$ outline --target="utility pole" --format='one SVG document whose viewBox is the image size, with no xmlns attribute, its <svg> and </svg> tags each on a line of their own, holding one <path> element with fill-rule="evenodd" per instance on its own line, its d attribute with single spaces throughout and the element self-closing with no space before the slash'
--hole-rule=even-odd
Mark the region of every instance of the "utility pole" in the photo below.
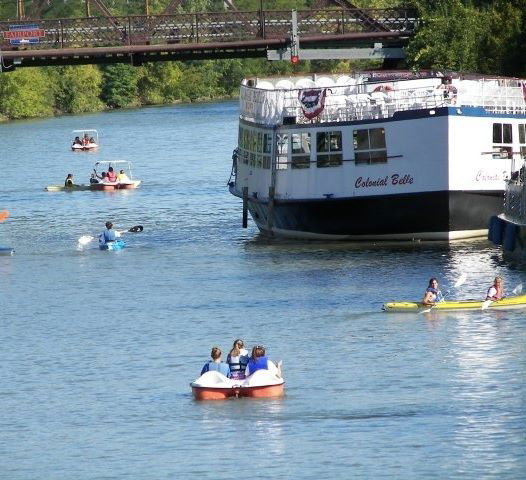
<svg viewBox="0 0 526 480">
<path fill-rule="evenodd" d="M 18 20 L 22 20 L 23 19 L 25 15 L 24 8 L 24 1 L 22 0 L 17 0 L 17 16 Z"/>
<path fill-rule="evenodd" d="M 91 17 L 90 10 L 90 2 L 89 0 L 85 0 L 85 5 L 86 17 Z"/>
</svg>

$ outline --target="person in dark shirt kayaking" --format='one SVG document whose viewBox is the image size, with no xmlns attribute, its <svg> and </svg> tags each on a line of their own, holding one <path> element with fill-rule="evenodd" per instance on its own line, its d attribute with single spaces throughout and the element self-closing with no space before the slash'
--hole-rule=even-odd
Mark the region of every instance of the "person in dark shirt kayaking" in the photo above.
<svg viewBox="0 0 526 480">
<path fill-rule="evenodd" d="M 436 278 L 430 278 L 428 287 L 425 292 L 422 302 L 423 306 L 433 306 L 438 302 L 442 301 L 443 297 L 441 292 L 439 288 L 438 282 Z"/>
<path fill-rule="evenodd" d="M 74 185 L 73 178 L 73 174 L 69 173 L 66 178 L 65 181 L 64 186 L 67 188 L 72 188 Z"/>
</svg>

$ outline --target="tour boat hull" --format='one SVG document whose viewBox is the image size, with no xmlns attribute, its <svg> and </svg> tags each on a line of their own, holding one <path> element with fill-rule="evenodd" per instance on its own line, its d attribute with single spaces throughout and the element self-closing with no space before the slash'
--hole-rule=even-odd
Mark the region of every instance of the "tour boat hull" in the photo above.
<svg viewBox="0 0 526 480">
<path fill-rule="evenodd" d="M 485 192 L 450 192 L 444 191 L 370 197 L 356 197 L 337 199 L 303 200 L 297 201 L 280 199 L 274 201 L 272 212 L 272 223 L 270 231 L 268 219 L 269 212 L 268 201 L 249 198 L 247 204 L 249 212 L 262 233 L 284 238 L 331 240 L 449 240 L 478 237 L 487 235 L 488 219 L 501 208 L 503 195 L 501 191 Z M 426 214 L 431 208 L 433 215 Z"/>
<path fill-rule="evenodd" d="M 432 307 L 425 306 L 418 302 L 395 302 L 385 303 L 382 308 L 385 312 L 406 312 L 417 313 L 428 310 L 431 311 L 467 311 L 487 309 L 500 310 L 526 308 L 526 295 L 514 296 L 506 297 L 498 301 L 488 303 L 482 300 L 472 300 L 446 301 L 438 303 Z"/>
<path fill-rule="evenodd" d="M 113 242 L 108 242 L 103 244 L 99 244 L 99 248 L 102 250 L 118 250 L 123 249 L 126 245 L 124 241 L 118 239 Z"/>
</svg>

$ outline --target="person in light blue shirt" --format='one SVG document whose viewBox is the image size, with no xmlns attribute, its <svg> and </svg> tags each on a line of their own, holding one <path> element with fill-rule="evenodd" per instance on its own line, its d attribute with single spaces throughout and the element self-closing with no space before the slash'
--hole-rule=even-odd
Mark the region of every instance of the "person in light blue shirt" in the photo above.
<svg viewBox="0 0 526 480">
<path fill-rule="evenodd" d="M 201 371 L 201 375 L 209 371 L 217 371 L 227 377 L 231 376 L 230 375 L 230 370 L 229 365 L 221 361 L 221 357 L 222 353 L 219 347 L 213 347 L 211 351 L 211 356 L 212 360 L 208 361 L 203 367 Z"/>
<path fill-rule="evenodd" d="M 106 230 L 99 235 L 99 242 L 102 246 L 103 245 L 109 242 L 114 242 L 116 239 L 116 235 L 114 230 L 112 229 L 113 225 L 112 223 L 108 221 L 105 225 L 106 226 Z"/>
</svg>

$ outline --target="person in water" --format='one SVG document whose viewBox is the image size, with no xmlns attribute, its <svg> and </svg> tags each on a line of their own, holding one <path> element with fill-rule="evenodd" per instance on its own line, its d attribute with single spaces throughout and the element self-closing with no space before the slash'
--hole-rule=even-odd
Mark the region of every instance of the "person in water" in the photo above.
<svg viewBox="0 0 526 480">
<path fill-rule="evenodd" d="M 257 345 L 252 348 L 252 352 L 247 365 L 245 372 L 245 374 L 247 377 L 252 374 L 259 370 L 268 370 L 272 373 L 279 375 L 278 369 L 274 363 L 265 355 L 265 349 L 262 345 Z"/>
<path fill-rule="evenodd" d="M 438 282 L 436 278 L 430 278 L 428 287 L 425 292 L 422 302 L 423 306 L 433 306 L 443 300 L 442 292 L 439 289 Z"/>
<path fill-rule="evenodd" d="M 207 372 L 212 371 L 217 371 L 227 377 L 231 376 L 230 375 L 230 370 L 229 365 L 221 361 L 221 357 L 222 353 L 219 347 L 213 347 L 211 351 L 211 356 L 212 360 L 208 361 L 203 367 L 201 371 L 201 375 Z"/>
<path fill-rule="evenodd" d="M 497 301 L 502 299 L 504 295 L 502 278 L 500 276 L 496 276 L 498 277 L 495 277 L 493 285 L 488 289 L 487 293 L 486 300 Z"/>
<path fill-rule="evenodd" d="M 66 178 L 65 181 L 64 186 L 67 188 L 71 188 L 74 186 L 73 175 L 74 174 L 69 173 Z"/>
<path fill-rule="evenodd" d="M 116 235 L 114 230 L 112 229 L 113 225 L 113 224 L 109 221 L 105 223 L 106 229 L 106 230 L 99 235 L 99 243 L 103 245 L 109 242 L 114 242 L 116 239 Z"/>
<path fill-rule="evenodd" d="M 245 379 L 245 370 L 249 360 L 248 351 L 244 347 L 244 342 L 240 339 L 236 339 L 233 344 L 233 346 L 229 353 L 227 357 L 227 362 L 229 366 L 231 374 L 231 378 L 236 379 Z"/>
</svg>

